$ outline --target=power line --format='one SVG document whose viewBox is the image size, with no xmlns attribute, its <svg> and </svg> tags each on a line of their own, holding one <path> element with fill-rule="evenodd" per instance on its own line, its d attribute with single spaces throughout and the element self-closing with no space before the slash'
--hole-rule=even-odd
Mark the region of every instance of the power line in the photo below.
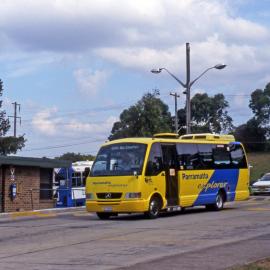
<svg viewBox="0 0 270 270">
<path fill-rule="evenodd" d="M 76 153 L 83 155 L 88 155 L 95 156 L 97 154 L 97 150 L 91 150 L 91 153 L 90 151 L 84 152 L 80 152 L 80 151 Z M 46 155 L 46 157 L 50 158 L 54 158 L 57 156 L 53 155 Z"/>
<path fill-rule="evenodd" d="M 58 141 L 61 140 L 61 141 L 69 139 L 67 140 L 70 141 L 75 141 L 73 140 L 77 141 L 80 140 L 89 139 L 89 136 L 79 137 L 73 137 L 69 138 L 71 137 L 67 137 L 61 136 L 63 137 L 58 136 L 56 137 L 54 137 L 54 141 Z M 40 142 L 38 143 L 31 144 L 35 146 L 36 145 L 40 145 Z M 105 140 L 106 139 L 102 140 L 105 141 Z"/>
<path fill-rule="evenodd" d="M 98 140 L 94 140 L 83 142 L 71 144 L 60 145 L 50 146 L 42 147 L 38 148 L 26 149 L 22 151 L 27 151 L 27 152 L 31 151 L 46 150 L 61 148 L 69 147 L 73 146 L 86 144 L 91 143 L 100 142 L 104 142 L 104 139 L 100 139 Z"/>
<path fill-rule="evenodd" d="M 104 123 L 106 123 L 107 119 L 104 120 L 103 120 L 92 122 L 77 122 L 79 123 L 73 122 L 55 122 L 51 123 L 54 124 L 58 126 L 69 126 L 73 125 L 71 126 L 82 125 L 96 125 Z M 26 123 L 23 124 L 25 125 L 32 125 L 32 123 L 28 122 Z M 45 118 L 44 120 L 47 121 L 52 119 Z M 24 122 L 23 120 L 22 122 Z"/>
</svg>

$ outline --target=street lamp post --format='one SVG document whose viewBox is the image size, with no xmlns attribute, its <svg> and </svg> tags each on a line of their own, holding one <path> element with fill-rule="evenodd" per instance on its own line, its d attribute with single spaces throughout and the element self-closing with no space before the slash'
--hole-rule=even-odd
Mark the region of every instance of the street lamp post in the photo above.
<svg viewBox="0 0 270 270">
<path fill-rule="evenodd" d="M 189 43 L 186 43 L 186 83 L 184 83 L 167 69 L 166 68 L 152 69 L 151 72 L 155 74 L 161 73 L 163 69 L 164 70 L 179 83 L 182 87 L 186 89 L 184 92 L 186 95 L 186 134 L 189 134 L 191 131 L 190 127 L 191 125 L 191 111 L 190 92 L 191 88 L 194 83 L 199 79 L 207 72 L 212 69 L 216 69 L 220 70 L 226 67 L 226 65 L 224 64 L 218 64 L 214 66 L 210 67 L 205 70 L 197 77 L 194 80 L 190 81 L 190 48 Z"/>
</svg>

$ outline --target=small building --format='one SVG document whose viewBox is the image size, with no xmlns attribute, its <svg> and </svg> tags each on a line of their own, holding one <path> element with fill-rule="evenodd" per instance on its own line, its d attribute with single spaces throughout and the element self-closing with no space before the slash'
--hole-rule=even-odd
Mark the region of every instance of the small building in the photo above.
<svg viewBox="0 0 270 270">
<path fill-rule="evenodd" d="M 55 206 L 55 202 L 53 186 L 53 172 L 54 168 L 67 168 L 71 166 L 71 162 L 44 158 L 19 157 L 17 156 L 0 156 L 0 212 L 6 212 L 23 211 L 48 208 L 51 208 Z"/>
</svg>

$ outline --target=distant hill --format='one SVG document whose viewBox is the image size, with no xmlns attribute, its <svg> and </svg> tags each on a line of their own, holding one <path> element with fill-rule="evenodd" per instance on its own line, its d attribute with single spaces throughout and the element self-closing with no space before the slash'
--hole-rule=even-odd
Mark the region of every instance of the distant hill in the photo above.
<svg viewBox="0 0 270 270">
<path fill-rule="evenodd" d="M 250 152 L 252 153 L 247 153 L 248 161 L 251 166 L 253 166 L 251 169 L 251 175 L 250 179 L 252 183 L 253 182 L 259 178 L 260 178 L 261 174 L 268 172 L 270 172 L 270 152 L 260 152 L 254 153 Z"/>
</svg>

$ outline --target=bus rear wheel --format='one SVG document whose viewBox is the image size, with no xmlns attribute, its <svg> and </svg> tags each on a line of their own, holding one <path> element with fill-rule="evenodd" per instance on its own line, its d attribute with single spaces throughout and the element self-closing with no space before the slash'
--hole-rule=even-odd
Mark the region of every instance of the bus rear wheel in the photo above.
<svg viewBox="0 0 270 270">
<path fill-rule="evenodd" d="M 150 219 L 153 219 L 158 218 L 159 214 L 160 214 L 161 204 L 160 199 L 157 197 L 152 197 L 149 203 L 149 209 L 146 213 L 145 211 L 145 216 Z"/>
<path fill-rule="evenodd" d="M 206 205 L 206 208 L 210 210 L 219 211 L 223 209 L 225 200 L 224 194 L 222 192 L 218 192 L 217 196 L 216 197 L 215 202 L 214 204 Z"/>
<path fill-rule="evenodd" d="M 96 215 L 97 215 L 99 219 L 104 220 L 108 220 L 111 216 L 112 214 L 111 213 L 101 212 L 97 212 Z"/>
</svg>

